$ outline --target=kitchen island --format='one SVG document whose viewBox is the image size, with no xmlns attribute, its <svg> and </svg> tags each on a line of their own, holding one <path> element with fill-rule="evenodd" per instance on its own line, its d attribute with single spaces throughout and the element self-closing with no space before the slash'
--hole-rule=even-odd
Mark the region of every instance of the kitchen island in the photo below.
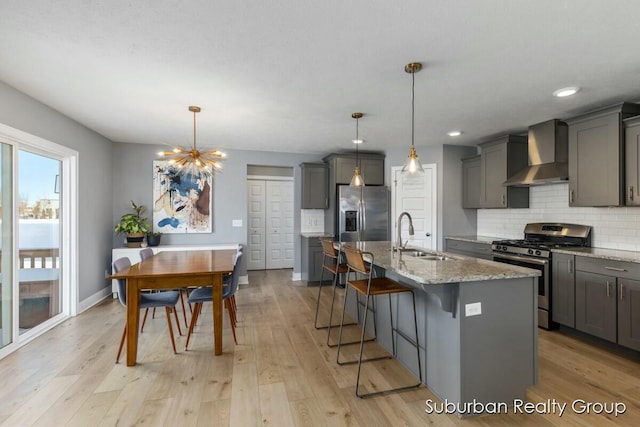
<svg viewBox="0 0 640 427">
<path fill-rule="evenodd" d="M 512 406 L 525 398 L 526 389 L 537 382 L 537 278 L 539 271 L 461 255 L 417 249 L 399 253 L 391 251 L 392 242 L 355 242 L 356 247 L 373 254 L 373 263 L 378 275 L 383 274 L 415 289 L 421 360 L 423 371 L 422 382 L 445 403 L 455 406 L 455 412 L 462 416 L 479 414 L 490 405 Z M 397 327 L 408 336 L 414 336 L 410 297 L 406 295 L 393 299 L 393 309 Z M 391 333 L 386 326 L 389 321 L 389 305 L 376 304 L 377 341 L 391 352 Z M 415 348 L 400 338 L 397 342 L 398 360 L 417 376 Z M 354 293 L 350 293 L 347 303 L 347 312 L 355 319 L 357 311 Z"/>
</svg>

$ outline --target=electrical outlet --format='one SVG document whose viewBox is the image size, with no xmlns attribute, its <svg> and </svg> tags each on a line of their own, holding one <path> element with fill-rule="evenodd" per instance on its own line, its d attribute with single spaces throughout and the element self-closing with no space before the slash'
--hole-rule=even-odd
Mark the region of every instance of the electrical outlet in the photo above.
<svg viewBox="0 0 640 427">
<path fill-rule="evenodd" d="M 232 227 L 242 227 L 242 220 L 240 219 L 235 219 L 237 220 L 232 220 Z"/>
<path fill-rule="evenodd" d="M 477 302 L 475 303 L 465 304 L 465 316 L 468 317 L 472 316 L 481 315 L 482 313 L 481 302 Z"/>
</svg>

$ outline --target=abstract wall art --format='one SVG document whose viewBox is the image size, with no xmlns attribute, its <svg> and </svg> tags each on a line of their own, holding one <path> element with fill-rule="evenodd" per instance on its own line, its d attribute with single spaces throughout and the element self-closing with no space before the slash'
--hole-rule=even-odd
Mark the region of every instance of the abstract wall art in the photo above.
<svg viewBox="0 0 640 427">
<path fill-rule="evenodd" d="M 196 176 L 190 170 L 177 168 L 166 161 L 153 161 L 153 230 L 168 234 L 189 233 L 212 233 L 212 174 Z"/>
</svg>

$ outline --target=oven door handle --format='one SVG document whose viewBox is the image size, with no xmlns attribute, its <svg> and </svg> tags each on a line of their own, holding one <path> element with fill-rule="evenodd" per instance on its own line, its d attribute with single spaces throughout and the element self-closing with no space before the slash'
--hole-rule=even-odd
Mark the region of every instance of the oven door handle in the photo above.
<svg viewBox="0 0 640 427">
<path fill-rule="evenodd" d="M 493 254 L 493 260 L 500 259 L 520 261 L 522 262 L 540 265 L 546 265 L 550 262 L 546 259 L 533 258 L 510 255 L 498 254 Z"/>
</svg>

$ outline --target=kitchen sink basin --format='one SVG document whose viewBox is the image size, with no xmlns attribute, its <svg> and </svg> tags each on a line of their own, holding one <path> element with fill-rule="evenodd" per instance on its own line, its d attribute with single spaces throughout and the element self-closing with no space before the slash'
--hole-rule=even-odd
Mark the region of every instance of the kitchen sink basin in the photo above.
<svg viewBox="0 0 640 427">
<path fill-rule="evenodd" d="M 409 256 L 422 259 L 428 260 L 441 261 L 453 259 L 453 258 L 445 256 L 432 253 L 432 252 L 416 250 L 403 250 L 402 253 Z"/>
</svg>

